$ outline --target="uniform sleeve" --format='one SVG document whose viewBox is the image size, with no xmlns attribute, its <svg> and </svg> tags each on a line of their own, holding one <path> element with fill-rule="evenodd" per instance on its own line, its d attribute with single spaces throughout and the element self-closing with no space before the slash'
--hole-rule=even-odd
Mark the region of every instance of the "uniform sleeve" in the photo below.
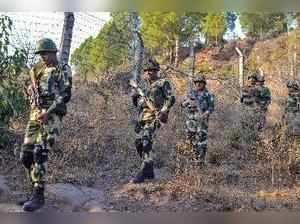
<svg viewBox="0 0 300 224">
<path fill-rule="evenodd" d="M 271 99 L 271 93 L 269 89 L 267 87 L 264 92 L 264 98 L 268 106 L 271 102 L 272 97 Z"/>
<path fill-rule="evenodd" d="M 161 110 L 163 111 L 167 111 L 167 113 L 170 109 L 175 103 L 175 97 L 172 92 L 172 88 L 170 82 L 168 81 L 164 81 L 163 86 L 163 92 L 166 100 L 165 101 L 164 105 Z"/>
<path fill-rule="evenodd" d="M 69 86 L 68 81 L 66 78 L 66 74 L 67 75 L 65 72 L 59 72 L 59 73 L 55 75 L 55 98 L 52 104 L 47 111 L 47 113 L 56 113 L 54 112 L 65 110 L 66 107 L 65 102 L 66 97 L 68 97 L 68 88 L 70 88 L 70 84 Z M 69 75 L 71 74 L 67 74 Z"/>
<path fill-rule="evenodd" d="M 245 96 L 247 95 L 245 89 L 246 88 L 242 88 L 240 96 L 240 102 L 243 103 L 244 101 Z"/>
<path fill-rule="evenodd" d="M 131 92 L 130 95 L 132 99 L 132 102 L 135 107 L 138 107 L 138 103 L 141 96 L 140 96 L 136 90 L 132 89 L 131 88 Z"/>
<path fill-rule="evenodd" d="M 189 98 L 186 96 L 182 102 L 181 105 L 181 107 L 185 108 L 189 106 L 190 102 Z"/>
</svg>

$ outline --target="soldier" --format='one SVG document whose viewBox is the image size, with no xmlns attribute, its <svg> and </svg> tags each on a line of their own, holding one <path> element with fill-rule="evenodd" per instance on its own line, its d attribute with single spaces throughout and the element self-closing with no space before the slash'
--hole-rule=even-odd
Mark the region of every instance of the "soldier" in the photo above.
<svg viewBox="0 0 300 224">
<path fill-rule="evenodd" d="M 209 92 L 206 87 L 206 80 L 204 76 L 199 73 L 193 80 L 194 85 L 195 87 L 184 100 L 182 103 L 182 107 L 186 110 L 187 119 L 186 120 L 186 131 L 188 143 L 192 145 L 196 155 L 197 163 L 201 166 L 205 164 L 205 158 L 207 150 L 208 126 L 209 122 L 209 118 L 211 114 L 214 110 L 214 95 Z"/>
<path fill-rule="evenodd" d="M 258 129 L 261 130 L 265 127 L 266 119 L 266 114 L 269 106 L 271 102 L 271 93 L 268 87 L 264 86 L 265 78 L 261 74 L 257 74 L 256 76 L 257 78 L 256 85 L 256 89 L 255 100 L 258 107 L 258 109 L 260 117 L 259 125 Z"/>
<path fill-rule="evenodd" d="M 293 116 L 300 112 L 299 110 L 300 100 L 299 102 L 300 92 L 300 86 L 298 81 L 296 80 L 289 80 L 287 83 L 288 93 L 288 97 L 286 102 L 285 111 L 285 115 L 293 115 Z"/>
<path fill-rule="evenodd" d="M 36 54 L 40 55 L 41 60 L 30 72 L 31 84 L 28 88 L 28 92 L 31 105 L 30 117 L 26 129 L 25 136 L 20 155 L 20 159 L 28 173 L 32 187 L 32 194 L 29 200 L 22 202 L 24 211 L 34 211 L 42 207 L 44 203 L 45 178 L 47 165 L 48 153 L 51 149 L 60 133 L 60 125 L 62 118 L 66 113 L 66 103 L 70 100 L 72 83 L 71 76 L 71 70 L 69 66 L 60 64 L 57 58 L 57 48 L 54 42 L 50 39 L 45 38 L 39 41 L 38 40 Z"/>
<path fill-rule="evenodd" d="M 271 102 L 271 94 L 268 88 L 263 85 L 265 80 L 263 76 L 257 72 L 255 72 L 248 77 L 248 81 L 246 86 L 242 89 L 241 94 L 241 102 L 244 107 L 244 111 L 248 114 L 250 119 L 249 118 L 246 125 L 255 128 L 255 130 L 262 131 L 265 125 L 266 119 L 266 114 L 268 107 Z M 250 124 L 249 121 L 253 121 Z"/>
<path fill-rule="evenodd" d="M 253 75 L 248 76 L 248 82 L 247 82 L 245 87 L 241 90 L 241 96 L 240 100 L 242 104 L 248 107 L 252 107 L 255 106 L 255 87 L 257 79 L 256 75 L 255 74 L 251 74 Z"/>
<path fill-rule="evenodd" d="M 299 181 L 300 173 L 300 147 L 299 149 L 300 138 L 300 86 L 299 82 L 296 80 L 289 80 L 287 83 L 288 93 L 288 97 L 286 103 L 283 119 L 287 127 L 287 137 L 291 140 L 288 142 L 293 142 L 294 144 L 290 150 L 289 149 L 289 154 L 290 172 L 296 176 L 296 181 L 300 182 Z"/>
<path fill-rule="evenodd" d="M 172 90 L 169 81 L 159 77 L 160 66 L 155 59 L 147 59 L 143 67 L 144 74 L 143 75 L 145 83 L 144 88 L 135 86 L 133 89 L 132 96 L 133 104 L 138 108 L 139 118 L 136 124 L 135 131 L 137 135 L 135 142 L 136 149 L 139 155 L 143 160 L 141 168 L 137 175 L 132 179 L 131 183 L 142 183 L 146 179 L 152 179 L 156 176 L 154 174 L 152 152 L 153 136 L 155 132 L 161 125 L 161 123 L 167 123 L 169 111 L 175 102 L 175 98 L 172 94 Z"/>
</svg>

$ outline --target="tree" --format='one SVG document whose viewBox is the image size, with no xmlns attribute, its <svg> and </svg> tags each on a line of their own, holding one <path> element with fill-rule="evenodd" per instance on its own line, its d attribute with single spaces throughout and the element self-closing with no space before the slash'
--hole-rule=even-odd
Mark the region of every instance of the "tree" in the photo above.
<svg viewBox="0 0 300 224">
<path fill-rule="evenodd" d="M 0 15 L 0 76 L 0 145 L 5 144 L 7 126 L 9 121 L 11 117 L 16 116 L 20 114 L 24 111 L 25 107 L 25 103 L 21 85 L 20 84 L 17 79 L 20 74 L 25 66 L 25 62 L 26 58 L 23 50 L 13 48 L 10 44 L 10 34 L 11 30 L 12 22 L 9 17 Z"/>
<path fill-rule="evenodd" d="M 158 54 L 162 53 L 166 58 L 169 58 L 170 63 L 174 63 L 176 67 L 178 65 L 179 51 L 180 47 L 188 42 L 193 35 L 195 37 L 197 33 L 199 33 L 201 29 L 201 25 L 200 21 L 203 16 L 203 13 L 187 13 L 165 12 L 146 12 L 141 14 L 142 24 L 142 35 L 145 43 L 145 47 L 149 50 L 151 54 Z"/>
<path fill-rule="evenodd" d="M 214 42 L 217 46 L 223 39 L 223 37 L 226 31 L 226 19 L 224 13 L 208 13 L 206 17 L 204 18 L 203 27 L 203 32 L 206 38 L 207 43 L 209 43 Z"/>
<path fill-rule="evenodd" d="M 75 65 L 77 70 L 83 78 L 85 80 L 86 80 L 86 76 L 88 72 L 92 70 L 92 65 L 89 58 L 90 58 L 90 51 L 92 47 L 93 41 L 93 39 L 94 38 L 90 37 L 84 41 L 73 53 L 71 57 L 71 63 Z"/>
<path fill-rule="evenodd" d="M 88 72 L 93 73 L 97 76 L 104 74 L 111 74 L 111 71 L 116 70 L 120 66 L 129 64 L 130 58 L 130 51 L 132 39 L 132 34 L 130 24 L 130 17 L 129 13 L 125 12 L 117 12 L 111 14 L 112 19 L 104 25 L 98 34 L 96 38 L 90 38 L 85 41 L 79 48 L 75 50 L 72 56 L 71 62 L 75 65 L 77 69 L 84 78 Z"/>
<path fill-rule="evenodd" d="M 141 13 L 142 27 L 142 36 L 144 40 L 146 49 L 152 54 L 158 54 L 163 49 L 164 49 L 162 53 L 166 56 L 170 58 L 171 62 L 174 58 L 174 51 L 179 41 L 180 25 L 180 18 L 178 14 L 174 12 L 147 12 Z"/>
<path fill-rule="evenodd" d="M 266 33 L 270 33 L 271 32 L 281 34 L 279 33 L 286 32 L 287 30 L 287 19 L 285 14 L 283 13 L 241 13 L 240 20 L 241 25 L 244 30 L 247 34 L 249 36 L 262 38 Z"/>
</svg>

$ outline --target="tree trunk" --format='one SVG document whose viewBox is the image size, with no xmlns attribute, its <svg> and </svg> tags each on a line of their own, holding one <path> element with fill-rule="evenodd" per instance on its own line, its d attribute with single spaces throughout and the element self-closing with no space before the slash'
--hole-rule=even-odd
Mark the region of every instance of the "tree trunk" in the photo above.
<svg viewBox="0 0 300 224">
<path fill-rule="evenodd" d="M 65 12 L 64 15 L 64 22 L 62 35 L 60 47 L 60 58 L 62 63 L 64 64 L 68 64 L 70 53 L 72 39 L 74 23 L 75 19 L 74 14 L 73 12 Z"/>
<path fill-rule="evenodd" d="M 173 64 L 173 47 L 170 47 L 169 50 L 169 64 Z"/>
<path fill-rule="evenodd" d="M 177 67 L 178 67 L 179 61 L 179 46 L 180 48 L 179 43 L 179 39 L 180 38 L 176 37 L 175 44 L 175 59 L 174 66 Z"/>
</svg>

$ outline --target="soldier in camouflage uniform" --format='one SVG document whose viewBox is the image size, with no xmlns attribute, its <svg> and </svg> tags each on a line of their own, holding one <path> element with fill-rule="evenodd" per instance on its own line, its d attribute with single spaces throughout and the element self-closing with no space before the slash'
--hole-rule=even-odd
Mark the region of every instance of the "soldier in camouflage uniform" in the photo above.
<svg viewBox="0 0 300 224">
<path fill-rule="evenodd" d="M 186 121 L 186 133 L 187 139 L 189 143 L 193 148 L 195 152 L 196 156 L 196 160 L 199 165 L 204 165 L 207 149 L 207 145 L 209 117 L 214 110 L 214 104 L 215 102 L 214 95 L 209 92 L 206 87 L 206 80 L 204 76 L 199 73 L 193 80 L 195 87 L 184 100 L 181 105 L 185 109 L 187 118 Z"/>
<path fill-rule="evenodd" d="M 248 75 L 248 80 L 245 87 L 242 88 L 241 92 L 241 96 L 240 100 L 243 105 L 247 107 L 254 107 L 256 102 L 255 98 L 256 92 L 255 94 L 256 88 L 255 90 L 257 78 L 256 75 L 250 75 L 249 77 Z"/>
<path fill-rule="evenodd" d="M 24 141 L 20 155 L 20 159 L 27 171 L 32 185 L 32 195 L 30 199 L 23 202 L 23 207 L 24 211 L 34 211 L 40 208 L 44 205 L 44 199 L 45 179 L 47 164 L 48 152 L 55 143 L 60 133 L 60 125 L 63 117 L 66 113 L 66 103 L 70 100 L 71 94 L 71 70 L 69 66 L 60 64 L 56 56 L 57 50 L 55 43 L 50 39 L 44 38 L 37 43 L 37 49 L 35 53 L 41 55 L 41 60 L 30 72 L 31 82 L 32 82 L 27 91 L 31 102 L 31 108 L 30 115 L 26 130 Z"/>
<path fill-rule="evenodd" d="M 290 163 L 290 169 L 291 173 L 295 175 L 297 179 L 296 179 L 299 183 L 300 171 L 300 146 L 299 148 L 300 142 L 300 85 L 298 81 L 296 80 L 289 80 L 287 83 L 288 93 L 288 97 L 286 103 L 283 119 L 287 127 L 287 137 L 291 140 L 288 142 L 293 142 L 294 144 L 289 151 Z"/>
<path fill-rule="evenodd" d="M 161 123 L 167 123 L 169 111 L 175 102 L 175 98 L 172 94 L 170 82 L 165 79 L 159 77 L 160 66 L 155 59 L 148 59 L 143 66 L 144 87 L 133 88 L 132 96 L 133 104 L 138 108 L 139 118 L 136 124 L 135 131 L 137 135 L 135 142 L 136 149 L 139 155 L 143 160 L 141 168 L 136 177 L 132 179 L 132 183 L 142 183 L 146 179 L 154 179 L 154 174 L 152 152 L 153 137 L 155 132 L 161 125 Z"/>
<path fill-rule="evenodd" d="M 266 119 L 266 114 L 269 106 L 271 102 L 271 93 L 269 89 L 269 88 L 264 85 L 265 81 L 265 77 L 260 74 L 258 74 L 256 75 L 257 79 L 256 84 L 256 89 L 255 100 L 258 107 L 258 111 L 260 118 L 259 125 L 258 129 L 261 130 L 265 127 Z"/>
<path fill-rule="evenodd" d="M 255 127 L 255 129 L 260 131 L 264 128 L 266 120 L 266 114 L 268 107 L 271 102 L 271 95 L 270 90 L 266 87 L 264 85 L 265 80 L 263 76 L 257 72 L 255 72 L 249 76 L 248 79 L 247 85 L 242 89 L 241 94 L 241 102 L 244 107 L 244 109 L 248 114 L 251 118 Z"/>
</svg>

